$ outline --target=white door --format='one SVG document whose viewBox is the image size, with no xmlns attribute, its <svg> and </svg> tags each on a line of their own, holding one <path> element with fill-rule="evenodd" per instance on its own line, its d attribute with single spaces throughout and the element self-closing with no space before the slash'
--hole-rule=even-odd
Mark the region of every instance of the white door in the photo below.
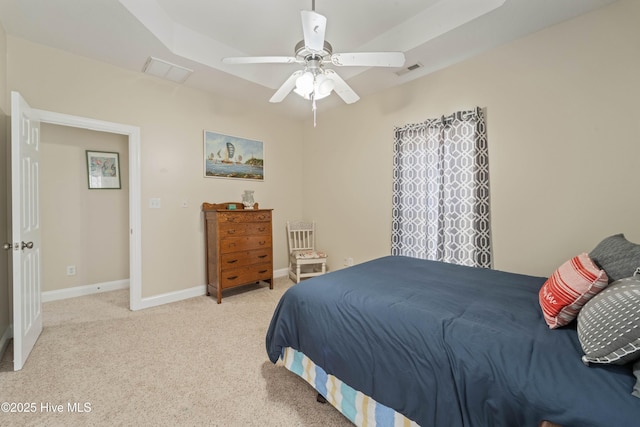
<svg viewBox="0 0 640 427">
<path fill-rule="evenodd" d="M 39 123 L 26 102 L 18 92 L 11 92 L 11 162 L 12 195 L 13 289 L 13 330 L 14 370 L 21 370 L 42 330 L 40 244 L 39 185 L 39 151 L 40 147 L 39 134 Z"/>
</svg>

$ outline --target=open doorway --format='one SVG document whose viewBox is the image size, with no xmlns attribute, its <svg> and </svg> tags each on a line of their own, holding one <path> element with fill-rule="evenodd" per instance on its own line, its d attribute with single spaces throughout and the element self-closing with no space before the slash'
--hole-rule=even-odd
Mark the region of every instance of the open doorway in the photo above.
<svg viewBox="0 0 640 427">
<path fill-rule="evenodd" d="M 101 132 L 123 135 L 127 139 L 128 183 L 128 237 L 129 259 L 129 309 L 134 310 L 144 308 L 142 297 L 141 256 L 141 207 L 140 202 L 141 198 L 140 191 L 141 182 L 140 161 L 140 131 L 138 127 L 77 116 L 68 115 L 49 111 L 33 109 L 34 112 L 41 123 Z M 79 181 L 78 185 L 85 185 Z"/>
<path fill-rule="evenodd" d="M 128 138 L 124 135 L 45 123 L 40 126 L 41 157 L 40 170 L 40 195 L 41 237 L 42 301 L 46 302 L 101 292 L 129 288 L 129 175 Z M 91 151 L 93 160 L 100 162 L 104 158 L 106 164 L 112 164 L 114 177 L 108 188 L 89 188 L 87 151 Z"/>
</svg>

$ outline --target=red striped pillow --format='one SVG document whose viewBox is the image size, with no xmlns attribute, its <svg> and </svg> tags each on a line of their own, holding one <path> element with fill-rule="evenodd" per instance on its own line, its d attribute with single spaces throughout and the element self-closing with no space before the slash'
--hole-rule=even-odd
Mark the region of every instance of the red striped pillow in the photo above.
<svg viewBox="0 0 640 427">
<path fill-rule="evenodd" d="M 566 325 L 576 318 L 583 305 L 608 285 L 608 278 L 605 272 L 596 266 L 587 253 L 582 253 L 561 265 L 544 284 L 539 292 L 539 302 L 543 312 L 545 322 L 553 329 Z"/>
</svg>

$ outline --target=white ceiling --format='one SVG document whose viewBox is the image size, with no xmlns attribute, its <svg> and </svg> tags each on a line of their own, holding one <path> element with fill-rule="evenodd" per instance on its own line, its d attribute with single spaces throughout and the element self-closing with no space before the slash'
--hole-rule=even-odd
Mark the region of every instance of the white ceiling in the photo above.
<svg viewBox="0 0 640 427">
<path fill-rule="evenodd" d="M 276 112 L 302 118 L 309 118 L 310 103 L 292 93 L 281 104 L 269 104 L 268 100 L 292 72 L 301 67 L 297 64 L 224 65 L 220 60 L 226 56 L 293 56 L 294 45 L 303 38 L 299 10 L 311 10 L 313 0 L 0 0 L 0 22 L 8 34 L 135 71 L 141 72 L 148 58 L 152 56 L 195 70 L 183 85 L 216 93 L 231 98 L 268 105 Z M 361 97 L 409 81 L 525 35 L 616 1 L 609 0 L 316 0 L 314 9 L 327 18 L 326 39 L 332 44 L 334 52 L 383 51 L 403 51 L 407 59 L 405 67 L 420 62 L 423 68 L 398 76 L 400 69 L 349 67 L 333 67 Z M 319 111 L 343 104 L 336 94 L 318 102 Z"/>
</svg>

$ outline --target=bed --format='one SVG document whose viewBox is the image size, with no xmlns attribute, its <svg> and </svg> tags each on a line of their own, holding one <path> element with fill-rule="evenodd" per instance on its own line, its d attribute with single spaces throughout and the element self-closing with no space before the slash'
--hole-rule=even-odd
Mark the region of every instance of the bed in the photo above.
<svg viewBox="0 0 640 427">
<path fill-rule="evenodd" d="M 537 426 L 544 422 L 569 427 L 640 425 L 640 398 L 630 395 L 636 380 L 629 365 L 594 364 L 587 366 L 581 359 L 584 353 L 578 338 L 576 322 L 551 330 L 545 321 L 539 304 L 539 292 L 547 278 L 530 276 L 399 256 L 387 256 L 301 282 L 287 290 L 276 308 L 266 335 L 266 347 L 269 359 L 274 363 L 281 359 L 287 368 L 304 378 L 356 425 L 487 426 Z"/>
</svg>

